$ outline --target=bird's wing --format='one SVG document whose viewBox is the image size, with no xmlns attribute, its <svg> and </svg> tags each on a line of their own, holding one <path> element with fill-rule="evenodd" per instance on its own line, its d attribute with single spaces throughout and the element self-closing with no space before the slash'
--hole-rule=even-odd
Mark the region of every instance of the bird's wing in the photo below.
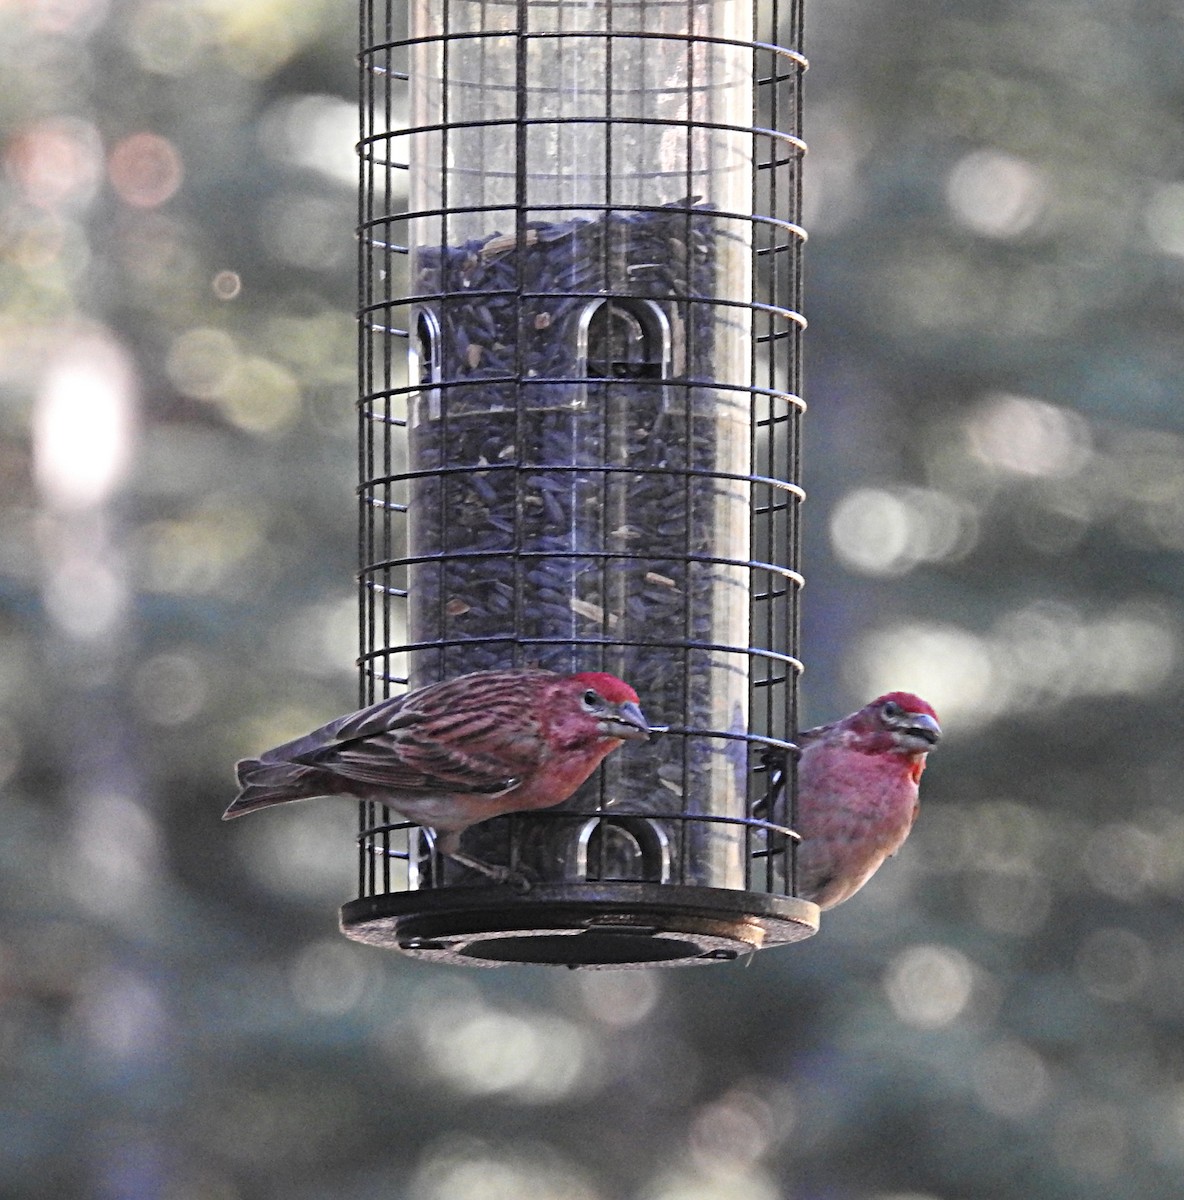
<svg viewBox="0 0 1184 1200">
<path fill-rule="evenodd" d="M 288 747 L 287 761 L 297 761 L 350 780 L 398 793 L 435 793 L 466 792 L 496 795 L 515 787 L 523 775 L 537 767 L 543 749 L 537 730 L 521 730 L 521 723 L 509 722 L 499 706 L 466 705 L 465 698 L 439 688 L 385 701 L 339 719 Z"/>
<path fill-rule="evenodd" d="M 835 722 L 801 731 L 794 737 L 794 742 L 803 754 L 812 744 L 817 742 L 833 729 Z M 769 798 L 766 794 L 755 802 L 752 809 L 752 816 L 761 819 L 769 819 Z M 775 793 L 781 789 L 774 787 Z"/>
<path fill-rule="evenodd" d="M 414 723 L 406 723 L 386 732 L 339 743 L 321 765 L 344 777 L 389 789 L 393 792 L 469 792 L 495 795 L 513 788 L 520 780 L 520 772 L 507 769 L 507 763 L 461 745 L 449 745 L 433 739 L 416 739 Z"/>
<path fill-rule="evenodd" d="M 340 742 L 396 727 L 403 721 L 418 719 L 410 713 L 401 716 L 406 696 L 399 696 L 382 701 L 356 712 L 340 717 L 300 737 L 272 748 L 259 756 L 258 761 L 266 764 L 293 763 L 314 764 L 324 752 Z"/>
<path fill-rule="evenodd" d="M 803 751 L 806 746 L 823 738 L 833 730 L 840 722 L 832 722 L 799 731 L 794 740 Z"/>
</svg>

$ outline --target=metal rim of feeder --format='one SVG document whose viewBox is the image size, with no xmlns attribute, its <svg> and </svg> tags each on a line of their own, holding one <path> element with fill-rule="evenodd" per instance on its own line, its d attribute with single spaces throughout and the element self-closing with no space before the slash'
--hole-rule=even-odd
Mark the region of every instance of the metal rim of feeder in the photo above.
<svg viewBox="0 0 1184 1200">
<path fill-rule="evenodd" d="M 485 966 L 517 961 L 611 968 L 721 961 L 813 934 L 818 908 L 795 897 L 794 768 L 798 662 L 800 317 L 801 5 L 742 0 L 415 0 L 397 36 L 393 0 L 362 0 L 360 33 L 359 406 L 360 701 L 470 670 L 521 665 L 614 672 L 637 687 L 649 718 L 669 728 L 643 748 L 624 747 L 564 806 L 491 820 L 466 832 L 465 851 L 525 873 L 536 882 L 525 893 L 475 880 L 434 852 L 431 836 L 379 804 L 360 807 L 358 898 L 341 909 L 346 935 L 426 959 Z"/>
</svg>

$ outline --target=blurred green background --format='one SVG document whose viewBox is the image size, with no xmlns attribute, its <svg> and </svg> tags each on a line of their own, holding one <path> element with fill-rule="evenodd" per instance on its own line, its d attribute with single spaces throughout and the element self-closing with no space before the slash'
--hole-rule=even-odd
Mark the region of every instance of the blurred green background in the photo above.
<svg viewBox="0 0 1184 1200">
<path fill-rule="evenodd" d="M 336 908 L 354 894 L 353 809 L 325 803 L 222 826 L 232 761 L 354 704 L 355 8 L 339 0 L 0 0 L 0 640 L 0 1196 L 110 1200 L 1108 1200 L 1179 1197 L 1184 1189 L 1184 836 L 1181 670 L 1184 566 L 1184 9 L 1161 1 L 810 0 L 808 15 L 807 512 L 806 718 L 830 720 L 890 685 L 922 691 L 940 711 L 948 736 L 927 772 L 923 816 L 905 851 L 810 941 L 732 968 L 616 973 L 432 968 L 342 940 Z"/>
</svg>

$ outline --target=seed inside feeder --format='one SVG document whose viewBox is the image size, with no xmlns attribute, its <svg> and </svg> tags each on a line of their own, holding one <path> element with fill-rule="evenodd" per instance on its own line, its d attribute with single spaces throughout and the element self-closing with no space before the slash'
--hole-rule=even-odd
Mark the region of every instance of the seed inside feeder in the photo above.
<svg viewBox="0 0 1184 1200">
<path fill-rule="evenodd" d="M 409 415 L 412 624 L 411 682 L 526 662 L 561 671 L 609 669 L 634 685 L 651 720 L 701 729 L 747 729 L 749 558 L 751 411 L 748 393 L 708 381 L 742 378 L 750 347 L 747 311 L 723 308 L 709 299 L 727 292 L 725 274 L 742 250 L 728 221 L 702 204 L 606 214 L 598 219 L 532 222 L 525 239 L 500 232 L 456 246 L 420 246 L 414 268 L 427 296 L 421 363 L 432 365 Z M 672 737 L 656 740 L 645 755 L 616 756 L 606 765 L 609 795 L 633 812 L 666 812 L 683 785 L 657 773 L 665 765 L 690 782 L 685 802 L 709 811 L 745 812 L 747 769 L 743 745 Z"/>
</svg>

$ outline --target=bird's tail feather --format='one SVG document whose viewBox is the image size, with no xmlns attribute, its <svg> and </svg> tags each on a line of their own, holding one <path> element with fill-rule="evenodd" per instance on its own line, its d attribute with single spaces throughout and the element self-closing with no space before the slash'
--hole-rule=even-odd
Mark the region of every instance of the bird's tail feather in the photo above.
<svg viewBox="0 0 1184 1200">
<path fill-rule="evenodd" d="M 223 819 L 230 819 L 261 808 L 306 798 L 312 794 L 303 785 L 308 772 L 307 768 L 288 762 L 273 763 L 258 759 L 243 759 L 236 766 L 236 776 L 241 791 L 223 814 Z"/>
</svg>

